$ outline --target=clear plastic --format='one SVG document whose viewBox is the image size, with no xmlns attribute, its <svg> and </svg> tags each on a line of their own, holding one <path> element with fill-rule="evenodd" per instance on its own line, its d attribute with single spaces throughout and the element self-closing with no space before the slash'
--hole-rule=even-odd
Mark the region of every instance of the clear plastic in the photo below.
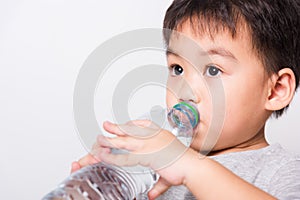
<svg viewBox="0 0 300 200">
<path fill-rule="evenodd" d="M 156 173 L 147 168 L 141 166 L 125 167 L 119 167 L 106 164 L 106 163 L 101 162 L 99 163 L 85 167 L 72 174 L 58 186 L 58 188 L 54 190 L 44 197 L 43 200 L 121 200 L 131 200 L 136 199 L 138 200 L 147 199 L 147 192 L 151 189 L 158 179 L 159 177 Z M 193 135 L 193 130 L 197 125 L 199 121 L 199 114 L 195 106 L 189 102 L 181 102 L 175 105 L 172 109 L 168 110 L 167 116 L 169 128 L 176 137 L 187 146 L 190 145 Z M 165 125 L 163 128 L 169 129 Z"/>
</svg>

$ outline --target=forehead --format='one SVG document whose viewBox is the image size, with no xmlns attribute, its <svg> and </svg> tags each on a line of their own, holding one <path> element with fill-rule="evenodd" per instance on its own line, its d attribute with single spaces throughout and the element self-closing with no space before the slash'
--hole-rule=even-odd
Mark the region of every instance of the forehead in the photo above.
<svg viewBox="0 0 300 200">
<path fill-rule="evenodd" d="M 242 26 L 237 30 L 235 35 L 233 36 L 229 30 L 225 29 L 213 32 L 207 29 L 203 30 L 199 30 L 197 26 L 196 28 L 188 21 L 186 21 L 177 28 L 177 31 L 173 31 L 170 36 L 168 44 L 167 55 L 174 54 L 179 55 L 195 62 L 200 55 L 204 56 L 213 55 L 219 55 L 231 59 L 237 60 L 236 54 L 246 53 L 250 56 L 256 56 L 253 48 L 249 31 L 246 27 L 242 28 Z"/>
<path fill-rule="evenodd" d="M 184 17 L 180 20 L 175 20 L 174 24 L 170 23 L 170 30 L 175 30 L 178 32 L 189 32 L 189 35 L 193 35 L 195 37 L 207 36 L 214 40 L 215 35 L 224 34 L 224 33 L 232 38 L 238 38 L 244 35 L 248 36 L 250 38 L 252 34 L 252 30 L 247 22 L 243 16 L 238 12 L 234 12 L 228 17 L 229 19 L 223 17 L 218 15 L 214 15 L 212 11 L 212 13 L 206 13 L 193 14 L 189 16 Z M 166 41 L 168 44 L 168 34 L 165 34 Z M 165 27 L 168 28 L 168 26 Z"/>
</svg>

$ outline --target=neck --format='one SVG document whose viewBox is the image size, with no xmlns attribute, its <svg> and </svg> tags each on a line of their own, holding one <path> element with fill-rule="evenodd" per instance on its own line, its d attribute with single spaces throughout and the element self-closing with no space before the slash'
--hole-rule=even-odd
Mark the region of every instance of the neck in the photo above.
<svg viewBox="0 0 300 200">
<path fill-rule="evenodd" d="M 239 152 L 243 151 L 259 149 L 264 147 L 268 146 L 268 144 L 265 138 L 265 134 L 264 132 L 265 126 L 264 126 L 257 132 L 258 133 L 248 140 L 234 146 L 215 151 L 213 151 L 207 155 L 211 156 L 223 154 L 234 152 Z"/>
</svg>

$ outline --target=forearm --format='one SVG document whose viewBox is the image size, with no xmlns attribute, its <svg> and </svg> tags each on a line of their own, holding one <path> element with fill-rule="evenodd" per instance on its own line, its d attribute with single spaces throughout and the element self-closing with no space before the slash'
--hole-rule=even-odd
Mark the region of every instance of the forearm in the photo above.
<svg viewBox="0 0 300 200">
<path fill-rule="evenodd" d="M 224 199 L 245 199 L 243 200 L 252 199 L 275 199 L 275 198 L 263 191 L 240 178 L 224 167 L 220 164 L 213 160 L 208 157 L 201 158 L 198 152 L 190 151 L 187 160 L 188 163 L 184 183 L 197 199 L 205 200 Z"/>
</svg>

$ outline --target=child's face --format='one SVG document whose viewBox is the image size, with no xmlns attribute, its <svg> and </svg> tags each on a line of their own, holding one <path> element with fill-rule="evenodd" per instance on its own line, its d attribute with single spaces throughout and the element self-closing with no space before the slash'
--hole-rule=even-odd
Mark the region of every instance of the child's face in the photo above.
<svg viewBox="0 0 300 200">
<path fill-rule="evenodd" d="M 182 100 L 191 101 L 196 104 L 200 114 L 200 123 L 195 131 L 197 135 L 192 145 L 193 148 L 197 150 L 203 149 L 203 142 L 208 140 L 206 138 L 208 132 L 220 133 L 219 138 L 213 150 L 231 149 L 233 151 L 239 148 L 248 147 L 255 145 L 265 144 L 264 134 L 263 130 L 265 122 L 271 113 L 265 109 L 265 105 L 268 94 L 268 90 L 269 78 L 266 73 L 261 62 L 255 54 L 252 45 L 249 35 L 246 31 L 239 31 L 235 39 L 228 33 L 224 31 L 214 35 L 214 39 L 210 38 L 208 34 L 199 36 L 195 35 L 188 23 L 185 23 L 179 31 L 186 36 L 194 40 L 201 47 L 202 52 L 193 52 L 180 37 L 171 37 L 169 46 L 171 50 L 177 54 L 169 53 L 167 57 L 170 73 L 168 79 L 167 104 L 170 107 Z M 180 56 L 192 58 L 189 61 Z"/>
</svg>

